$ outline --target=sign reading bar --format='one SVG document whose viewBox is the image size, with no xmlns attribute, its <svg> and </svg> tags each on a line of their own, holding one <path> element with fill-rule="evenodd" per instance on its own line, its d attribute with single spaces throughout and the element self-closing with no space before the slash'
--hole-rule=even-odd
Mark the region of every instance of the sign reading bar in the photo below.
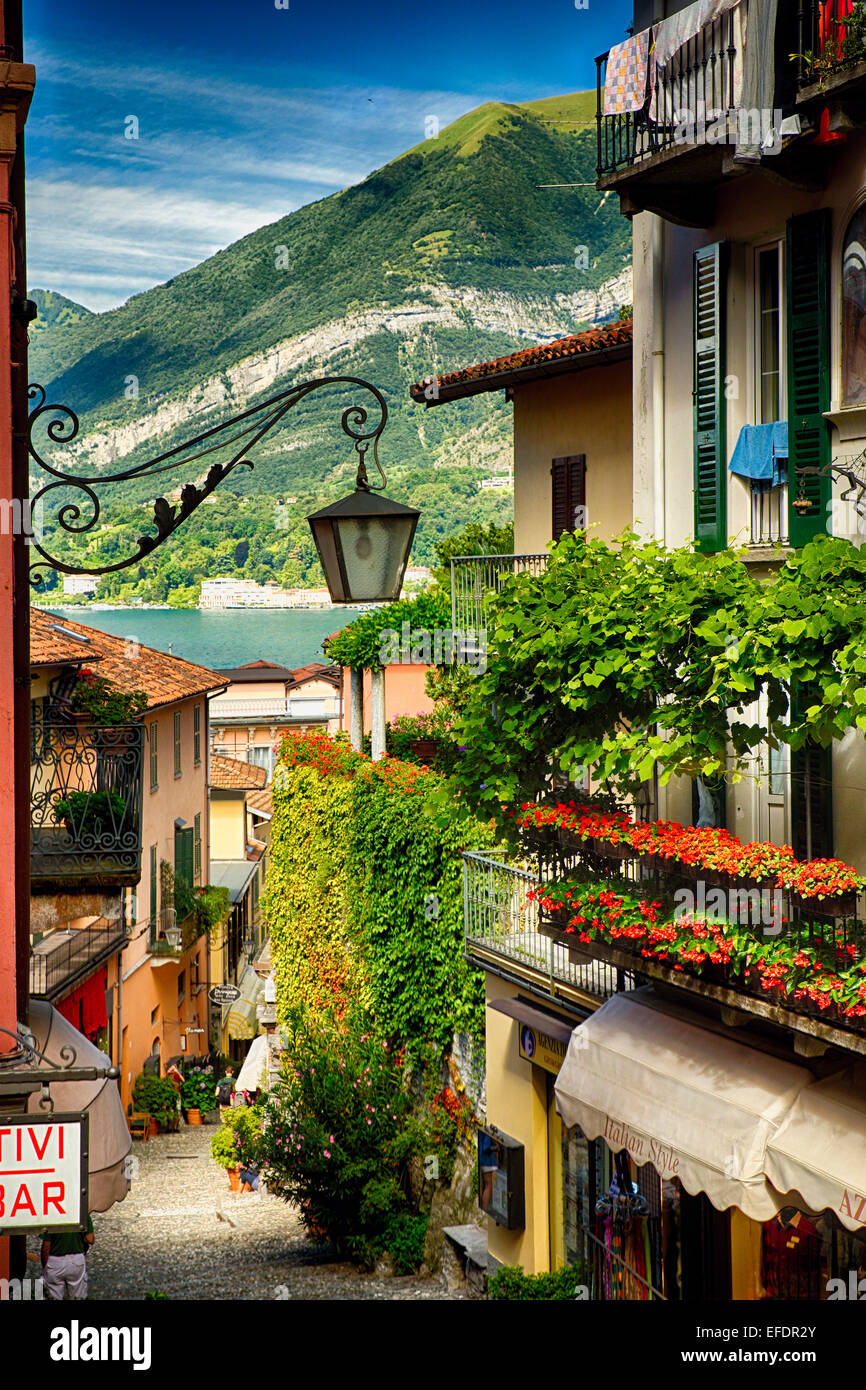
<svg viewBox="0 0 866 1390">
<path fill-rule="evenodd" d="M 229 1004 L 234 1002 L 240 997 L 241 993 L 240 989 L 236 986 L 232 985 L 213 986 L 209 992 L 209 997 L 212 1003 L 217 1004 Z"/>
<path fill-rule="evenodd" d="M 87 1151 L 88 1119 L 86 1115 L 51 1115 L 0 1115 L 0 1231 L 7 1233 L 48 1228 L 74 1230 L 83 1228 L 87 1214 Z"/>
</svg>

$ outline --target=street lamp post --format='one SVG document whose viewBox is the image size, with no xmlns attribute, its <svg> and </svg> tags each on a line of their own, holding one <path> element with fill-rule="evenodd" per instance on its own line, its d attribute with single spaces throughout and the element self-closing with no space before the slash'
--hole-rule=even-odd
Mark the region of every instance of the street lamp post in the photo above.
<svg viewBox="0 0 866 1390">
<path fill-rule="evenodd" d="M 370 447 L 383 487 L 387 482 L 378 457 L 378 443 L 387 422 L 387 406 L 381 391 L 360 377 L 322 377 L 295 385 L 152 459 L 111 474 L 103 470 L 89 475 L 67 471 L 46 457 L 42 435 L 51 446 L 69 446 L 78 436 L 79 419 L 69 407 L 47 402 L 44 387 L 31 385 L 28 442 L 30 459 L 50 479 L 31 496 L 31 516 L 40 514 L 39 530 L 30 537 L 30 544 L 40 557 L 30 567 L 32 585 L 41 589 L 49 568 L 68 574 L 102 575 L 133 567 L 165 541 L 236 467 L 254 467 L 247 455 L 296 404 L 318 389 L 349 384 L 373 395 L 377 414 L 368 428 L 368 408 L 357 404 L 342 411 L 341 427 L 358 453 L 358 468 L 354 493 L 314 513 L 308 519 L 333 603 L 388 601 L 399 596 L 420 512 L 381 496 L 368 479 L 365 458 Z M 44 534 L 46 506 L 54 509 L 51 519 L 66 533 L 78 536 L 96 530 L 101 518 L 100 490 L 112 483 L 144 478 L 208 459 L 209 468 L 202 482 L 185 484 L 177 506 L 160 496 L 153 503 L 153 524 L 157 534 L 140 536 L 133 554 L 106 565 L 72 565 L 48 551 Z"/>
</svg>

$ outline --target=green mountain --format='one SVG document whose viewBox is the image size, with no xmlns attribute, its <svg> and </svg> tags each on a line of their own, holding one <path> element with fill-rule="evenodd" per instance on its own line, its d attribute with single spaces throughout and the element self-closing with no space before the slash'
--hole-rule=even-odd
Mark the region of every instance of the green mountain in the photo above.
<svg viewBox="0 0 866 1390">
<path fill-rule="evenodd" d="M 312 376 L 349 374 L 371 380 L 385 393 L 391 416 L 381 444 L 389 494 L 423 509 L 414 556 L 421 564 L 432 558 L 432 542 L 469 521 L 500 519 L 509 495 L 477 484 L 510 458 L 510 414 L 500 397 L 479 397 L 428 412 L 409 400 L 408 386 L 424 377 L 574 331 L 578 325 L 610 319 L 630 296 L 630 231 L 613 201 L 595 191 L 594 93 L 580 93 L 521 106 L 490 103 L 470 113 L 351 188 L 309 205 L 240 240 L 200 265 L 106 313 L 92 314 L 57 295 L 40 291 L 46 314 L 32 338 L 31 377 L 80 415 L 75 467 L 141 462 L 293 383 Z M 188 590 L 220 560 L 224 570 L 292 582 L 314 575 L 315 560 L 302 518 L 309 508 L 341 493 L 352 476 L 351 451 L 339 428 L 340 413 L 353 398 L 316 394 L 294 410 L 256 452 L 254 471 L 238 470 L 224 487 L 250 498 L 244 513 L 259 517 L 246 560 L 234 559 L 240 532 L 205 535 L 220 518 L 230 527 L 240 514 L 237 507 L 201 509 L 170 544 L 148 561 L 145 578 L 106 581 L 100 594 L 128 593 L 132 581 L 144 597 L 161 597 L 160 588 Z M 131 535 L 142 534 L 142 508 L 156 492 L 152 482 L 125 484 L 103 499 L 103 519 L 116 516 Z M 125 541 L 126 530 L 112 525 L 80 543 L 105 560 Z M 190 478 L 160 478 L 165 493 Z M 171 582 L 157 582 L 153 568 L 171 572 Z M 279 510 L 274 524 L 274 501 L 297 497 Z"/>
</svg>

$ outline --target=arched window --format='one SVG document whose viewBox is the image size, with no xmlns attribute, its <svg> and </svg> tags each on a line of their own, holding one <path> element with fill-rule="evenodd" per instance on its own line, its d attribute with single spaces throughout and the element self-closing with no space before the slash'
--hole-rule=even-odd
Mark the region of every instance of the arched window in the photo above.
<svg viewBox="0 0 866 1390">
<path fill-rule="evenodd" d="M 842 292 L 843 299 L 842 386 L 842 406 L 866 405 L 866 203 L 853 216 L 846 232 L 843 255 Z"/>
</svg>

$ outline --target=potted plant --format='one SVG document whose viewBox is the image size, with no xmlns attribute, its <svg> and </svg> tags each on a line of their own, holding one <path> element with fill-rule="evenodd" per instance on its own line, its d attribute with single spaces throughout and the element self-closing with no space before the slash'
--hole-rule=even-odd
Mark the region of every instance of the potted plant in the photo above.
<svg viewBox="0 0 866 1390">
<path fill-rule="evenodd" d="M 140 690 L 130 691 L 121 690 L 106 678 L 98 675 L 88 668 L 80 668 L 78 679 L 70 697 L 70 709 L 86 722 L 102 726 L 119 725 L 132 722 L 139 718 L 147 707 L 148 699 L 146 692 Z"/>
<path fill-rule="evenodd" d="M 219 1127 L 211 1141 L 211 1154 L 217 1164 L 226 1170 L 232 1191 L 240 1191 L 238 1143 L 234 1125 L 230 1121 L 230 1115 Z"/>
<path fill-rule="evenodd" d="M 180 1093 L 182 1107 L 189 1125 L 202 1125 L 202 1116 L 214 1109 L 214 1099 L 215 1087 L 213 1070 L 209 1067 L 204 1068 L 194 1067 L 186 1075 Z"/>
<path fill-rule="evenodd" d="M 165 1129 L 169 1129 L 177 1118 L 178 1102 L 177 1090 L 170 1079 L 141 1073 L 136 1080 L 133 1089 L 132 1097 L 135 1110 L 150 1114 L 152 1123 Z M 152 1129 L 152 1134 L 159 1131 Z"/>
<path fill-rule="evenodd" d="M 110 791 L 89 791 L 77 790 L 68 792 L 65 797 L 60 797 L 52 803 L 53 820 L 58 824 L 62 824 L 69 833 L 75 835 L 101 835 L 122 825 L 126 809 L 126 802 L 118 793 Z"/>
</svg>

